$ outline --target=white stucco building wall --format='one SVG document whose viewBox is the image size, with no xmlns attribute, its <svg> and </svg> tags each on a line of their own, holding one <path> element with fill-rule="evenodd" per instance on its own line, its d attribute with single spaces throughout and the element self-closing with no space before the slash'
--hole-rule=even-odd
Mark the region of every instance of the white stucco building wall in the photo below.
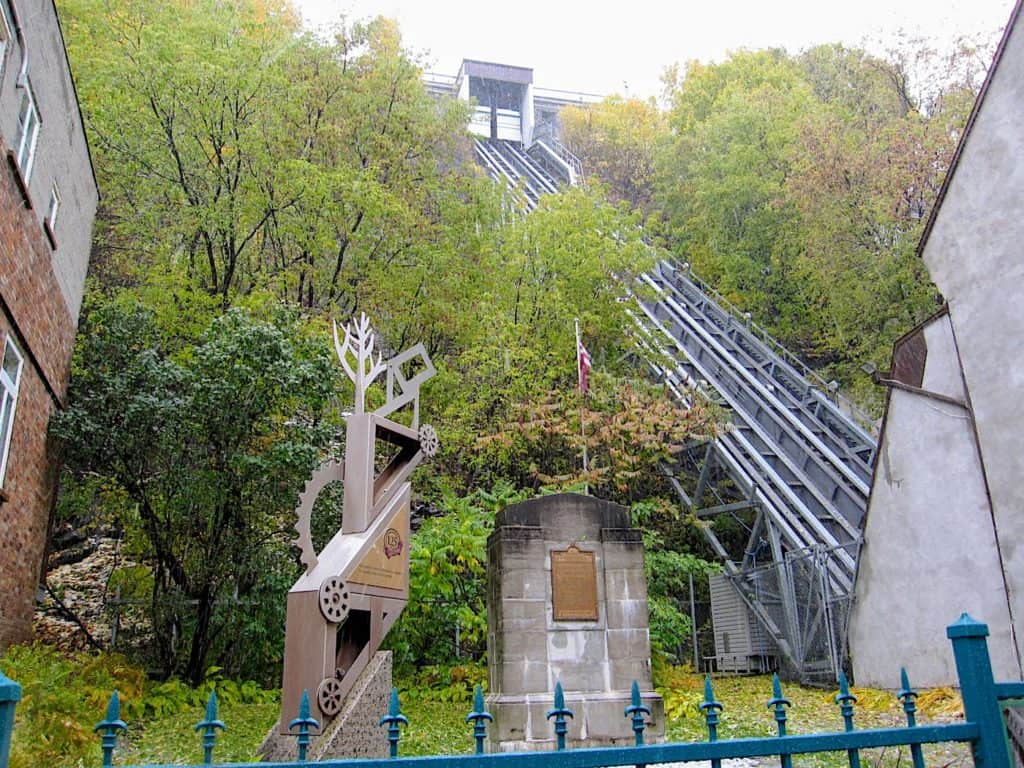
<svg viewBox="0 0 1024 768">
<path fill-rule="evenodd" d="M 896 346 L 890 395 L 867 516 L 849 640 L 857 684 L 895 687 L 900 664 L 906 665 L 913 685 L 956 684 L 951 650 L 944 630 L 963 610 L 989 625 L 994 670 L 999 679 L 1023 679 L 1021 645 L 1024 636 L 1024 320 L 1024 33 L 1018 1 L 924 236 L 919 251 L 948 308 Z"/>
</svg>

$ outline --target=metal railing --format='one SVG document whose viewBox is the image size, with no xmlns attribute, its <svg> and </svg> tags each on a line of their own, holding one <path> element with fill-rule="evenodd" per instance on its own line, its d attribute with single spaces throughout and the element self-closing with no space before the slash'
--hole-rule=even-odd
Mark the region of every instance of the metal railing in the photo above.
<svg viewBox="0 0 1024 768">
<path fill-rule="evenodd" d="M 825 381 L 818 373 L 809 367 L 775 338 L 764 328 L 751 319 L 751 314 L 739 309 L 713 287 L 694 274 L 689 263 L 673 264 L 685 273 L 688 279 L 743 325 L 775 354 L 795 369 L 838 405 L 862 428 L 874 437 L 878 437 L 878 425 L 876 420 L 838 390 L 834 383 Z"/>
<path fill-rule="evenodd" d="M 906 670 L 902 670 L 898 697 L 904 710 L 906 726 L 858 730 L 854 723 L 856 697 L 850 693 L 845 676 L 841 677 L 835 701 L 844 723 L 844 731 L 795 735 L 787 733 L 791 702 L 785 698 L 777 675 L 767 704 L 775 722 L 776 736 L 718 740 L 718 723 L 725 704 L 716 700 L 710 677 L 705 679 L 704 697 L 699 706 L 705 720 L 708 737 L 704 742 L 646 744 L 644 735 L 649 709 L 642 705 L 638 688 L 634 683 L 631 705 L 625 708 L 625 734 L 632 730 L 635 746 L 567 749 L 565 744 L 573 711 L 566 707 L 560 683 L 556 685 L 552 709 L 546 715 L 553 723 L 554 751 L 485 753 L 487 722 L 493 719 L 477 686 L 473 710 L 465 718 L 477 746 L 475 755 L 398 758 L 402 726 L 409 722 L 401 712 L 398 692 L 393 690 L 388 711 L 380 719 L 391 757 L 379 759 L 330 759 L 316 763 L 325 768 L 499 768 L 599 768 L 710 760 L 713 768 L 719 768 L 721 759 L 778 757 L 783 768 L 791 768 L 793 755 L 826 752 L 846 752 L 850 768 L 861 768 L 861 749 L 906 745 L 915 768 L 925 768 L 922 745 L 943 742 L 969 742 L 975 765 L 987 768 L 1011 768 L 1001 702 L 1024 697 L 1024 682 L 995 683 L 987 645 L 988 627 L 965 614 L 946 630 L 952 645 L 964 707 L 963 723 L 919 725 L 916 718 L 916 692 L 910 686 Z M 310 715 L 306 696 L 289 729 L 295 731 L 297 760 L 293 762 L 231 763 L 236 768 L 285 768 L 304 762 L 313 732 L 321 727 Z M 0 768 L 7 768 L 15 708 L 21 696 L 20 686 L 0 674 Z M 104 766 L 112 765 L 119 735 L 128 727 L 120 717 L 120 703 L 116 691 L 112 696 L 104 719 L 96 725 Z M 206 765 L 212 765 L 218 733 L 227 726 L 218 718 L 216 694 L 211 692 L 204 719 L 194 727 L 200 735 Z"/>
</svg>

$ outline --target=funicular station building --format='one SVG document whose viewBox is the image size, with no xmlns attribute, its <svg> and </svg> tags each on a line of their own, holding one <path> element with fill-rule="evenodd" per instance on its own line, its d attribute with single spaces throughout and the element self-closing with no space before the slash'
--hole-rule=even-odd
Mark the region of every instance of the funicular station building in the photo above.
<svg viewBox="0 0 1024 768">
<path fill-rule="evenodd" d="M 583 177 L 580 161 L 560 142 L 559 111 L 568 106 L 583 106 L 601 101 L 601 95 L 539 88 L 533 84 L 533 69 L 524 67 L 464 59 L 456 76 L 429 73 L 423 77 L 428 91 L 436 96 L 454 98 L 476 104 L 468 128 L 474 139 L 474 151 L 477 160 L 494 179 L 504 181 L 522 192 L 524 208 L 533 209 L 541 195 L 557 192 L 560 185 L 574 185 Z"/>
</svg>

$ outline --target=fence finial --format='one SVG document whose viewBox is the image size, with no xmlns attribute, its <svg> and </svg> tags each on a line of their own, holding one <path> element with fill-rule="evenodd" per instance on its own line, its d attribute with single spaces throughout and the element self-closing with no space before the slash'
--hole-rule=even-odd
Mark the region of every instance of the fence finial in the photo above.
<svg viewBox="0 0 1024 768">
<path fill-rule="evenodd" d="M 907 727 L 916 727 L 916 705 L 915 700 L 919 694 L 911 688 L 905 667 L 901 667 L 901 688 L 897 694 L 897 698 L 902 702 L 907 721 Z M 922 748 L 920 744 L 912 744 L 910 748 L 914 768 L 925 768 Z"/>
<path fill-rule="evenodd" d="M 632 716 L 632 726 L 635 736 L 635 745 L 639 746 L 644 744 L 644 732 L 645 724 L 644 715 L 650 715 L 650 709 L 642 704 L 638 683 L 635 679 L 632 684 L 631 693 L 631 704 L 625 709 L 624 714 L 627 717 Z"/>
<path fill-rule="evenodd" d="M 204 765 L 211 765 L 213 752 L 217 737 L 217 730 L 227 730 L 224 722 L 218 719 L 218 703 L 215 690 L 212 689 L 206 705 L 205 718 L 194 726 L 194 731 L 202 731 L 202 741 L 204 753 Z"/>
<path fill-rule="evenodd" d="M 401 734 L 399 724 L 408 725 L 408 720 L 405 716 L 401 714 L 399 697 L 397 688 L 392 688 L 389 705 L 389 710 L 387 714 L 381 718 L 379 724 L 388 726 L 387 737 L 390 747 L 390 757 L 394 758 L 398 756 L 398 746 Z"/>
<path fill-rule="evenodd" d="M 841 671 L 839 677 L 840 691 L 835 695 L 834 700 L 840 707 L 840 713 L 843 718 L 845 730 L 849 732 L 854 730 L 853 718 L 854 710 L 853 706 L 857 700 L 855 696 L 850 693 L 846 674 Z M 860 768 L 859 749 L 848 749 L 848 759 L 850 768 Z"/>
<path fill-rule="evenodd" d="M 774 708 L 774 718 L 777 724 L 778 730 L 778 736 L 783 737 L 786 735 L 786 723 L 787 719 L 786 708 L 791 706 L 791 701 L 783 697 L 781 685 L 777 672 L 773 676 L 773 698 L 767 702 L 767 708 Z M 779 756 L 782 768 L 792 768 L 792 757 L 788 754 L 783 754 Z"/>
<path fill-rule="evenodd" d="M 485 708 L 484 700 L 481 686 L 478 683 L 475 687 L 473 710 L 466 716 L 465 721 L 474 723 L 474 737 L 476 741 L 476 754 L 484 754 L 484 740 L 486 739 L 487 729 L 486 722 L 494 720 L 493 716 Z"/>
<path fill-rule="evenodd" d="M 299 706 L 298 717 L 290 722 L 288 727 L 289 731 L 298 728 L 297 740 L 298 752 L 297 756 L 298 762 L 305 762 L 307 750 L 311 742 L 310 728 L 321 730 L 321 723 L 311 716 L 308 690 L 304 688 Z"/>
<path fill-rule="evenodd" d="M 101 746 L 103 753 L 103 764 L 104 768 L 112 766 L 112 757 L 113 751 L 116 747 L 118 734 L 127 730 L 127 724 L 120 717 L 120 705 L 118 692 L 115 690 L 112 694 L 108 704 L 106 719 L 98 723 L 94 728 L 94 732 L 102 732 Z"/>
<path fill-rule="evenodd" d="M 704 714 L 708 731 L 708 741 L 713 742 L 717 741 L 717 726 L 719 722 L 719 714 L 724 708 L 722 704 L 715 699 L 710 675 L 706 675 L 704 686 L 704 700 L 699 706 Z M 721 760 L 717 759 L 712 759 L 711 764 L 713 768 L 720 768 L 721 764 Z"/>
<path fill-rule="evenodd" d="M 565 717 L 573 718 L 573 712 L 565 706 L 564 694 L 560 680 L 556 684 L 554 696 L 554 708 L 550 710 L 546 713 L 546 719 L 555 718 L 554 730 L 556 735 L 557 743 L 556 748 L 560 751 L 565 749 L 565 743 L 568 727 Z"/>
</svg>

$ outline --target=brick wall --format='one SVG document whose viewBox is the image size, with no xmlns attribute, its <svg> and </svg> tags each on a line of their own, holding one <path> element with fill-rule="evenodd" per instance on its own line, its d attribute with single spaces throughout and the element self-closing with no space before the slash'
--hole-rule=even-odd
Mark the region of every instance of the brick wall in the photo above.
<svg viewBox="0 0 1024 768">
<path fill-rule="evenodd" d="M 0 163 L 0 340 L 12 333 L 25 359 L 22 373 L 6 475 L 0 500 L 0 647 L 30 638 L 34 601 L 46 543 L 47 528 L 56 484 L 58 462 L 56 448 L 47 437 L 48 420 L 65 396 L 76 326 L 62 295 L 52 267 L 50 245 L 36 217 L 28 208 L 6 159 Z"/>
</svg>

